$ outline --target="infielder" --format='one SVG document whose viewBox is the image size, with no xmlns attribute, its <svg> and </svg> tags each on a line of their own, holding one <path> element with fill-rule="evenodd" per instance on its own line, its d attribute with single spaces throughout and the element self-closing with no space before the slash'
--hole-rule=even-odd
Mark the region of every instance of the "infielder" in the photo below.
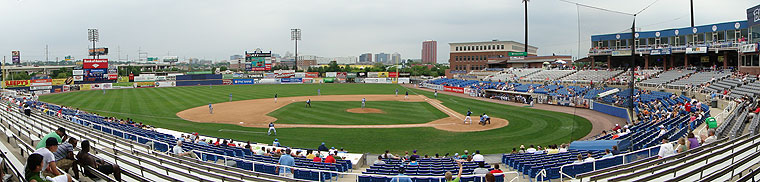
<svg viewBox="0 0 760 182">
<path fill-rule="evenodd" d="M 274 132 L 275 137 L 277 134 L 276 135 L 276 130 L 273 123 L 271 121 L 269 124 L 269 128 L 267 133 L 269 137 L 269 135 L 270 135 L 273 130 Z"/>
<path fill-rule="evenodd" d="M 363 108 L 361 109 L 365 108 L 365 106 L 366 98 L 362 98 L 361 108 Z"/>
<path fill-rule="evenodd" d="M 232 100 L 232 94 L 230 92 L 229 97 L 229 102 L 233 101 Z"/>
<path fill-rule="evenodd" d="M 437 90 L 435 90 L 434 93 L 434 98 L 437 99 Z"/>
<path fill-rule="evenodd" d="M 275 92 L 274 98 L 274 102 L 277 103 L 278 94 L 276 93 Z"/>
<path fill-rule="evenodd" d="M 405 93 L 405 100 L 409 99 L 408 98 L 408 96 L 409 94 L 407 90 Z"/>
<path fill-rule="evenodd" d="M 472 122 L 471 116 L 472 112 L 469 110 L 468 110 L 465 117 L 464 122 L 464 124 L 468 124 L 467 120 L 468 121 L 469 119 L 469 124 L 473 123 Z"/>
<path fill-rule="evenodd" d="M 306 108 L 311 108 L 311 102 L 309 98 L 306 102 Z"/>
<path fill-rule="evenodd" d="M 210 114 L 213 114 L 213 108 L 211 103 L 209 103 L 209 106 L 208 104 Z"/>
<path fill-rule="evenodd" d="M 398 92 L 399 92 L 397 88 L 395 90 L 395 96 L 397 97 L 398 96 Z"/>
<path fill-rule="evenodd" d="M 321 96 L 321 89 L 318 89 L 318 96 Z"/>
</svg>

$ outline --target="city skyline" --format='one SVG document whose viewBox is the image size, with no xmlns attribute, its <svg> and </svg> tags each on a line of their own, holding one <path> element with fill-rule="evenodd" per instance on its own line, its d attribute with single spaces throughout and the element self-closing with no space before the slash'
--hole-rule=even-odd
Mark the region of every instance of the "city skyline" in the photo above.
<svg viewBox="0 0 760 182">
<path fill-rule="evenodd" d="M 88 28 L 100 29 L 100 40 L 97 47 L 110 47 L 109 59 L 126 58 L 136 60 L 139 52 L 147 52 L 149 57 L 178 56 L 183 61 L 188 58 L 227 60 L 230 56 L 259 48 L 282 54 L 295 48 L 289 38 L 290 28 L 302 28 L 303 40 L 299 42 L 299 54 L 330 57 L 356 56 L 368 52 L 399 52 L 406 59 L 417 59 L 421 48 L 420 42 L 426 40 L 436 40 L 442 45 L 439 50 L 448 50 L 446 43 L 457 42 L 484 41 L 496 39 L 523 42 L 522 4 L 518 1 L 513 2 L 493 1 L 463 2 L 449 1 L 433 4 L 429 8 L 419 9 L 421 4 L 431 4 L 423 1 L 364 2 L 338 1 L 328 3 L 307 1 L 252 2 L 244 1 L 207 2 L 201 1 L 187 1 L 180 5 L 173 1 L 137 1 L 105 2 L 88 0 L 74 2 L 0 1 L 0 21 L 8 25 L 0 37 L 5 43 L 0 46 L 0 54 L 9 57 L 11 50 L 20 50 L 22 60 L 45 60 L 46 44 L 50 60 L 70 55 L 78 59 L 85 58 L 89 44 L 86 38 Z M 631 18 L 582 8 L 577 13 L 575 5 L 554 1 L 537 1 L 529 3 L 530 35 L 530 44 L 539 47 L 539 55 L 555 54 L 585 54 L 590 46 L 589 36 L 593 34 L 622 32 L 630 27 Z M 637 22 L 642 30 L 661 29 L 688 25 L 688 0 L 674 1 L 660 1 L 639 16 Z M 695 25 L 746 19 L 743 9 L 753 5 L 752 1 L 737 0 L 728 2 L 708 1 L 695 2 Z M 639 2 L 580 0 L 578 2 L 625 12 L 634 12 L 653 2 L 653 0 Z M 374 15 L 370 12 L 391 6 L 402 7 L 390 14 Z M 438 63 L 448 62 L 448 51 L 437 51 Z M 578 49 L 577 15 L 581 17 L 581 48 Z M 719 13 L 705 13 L 708 8 L 725 9 Z M 259 8 L 255 14 L 248 9 L 254 5 L 268 8 Z M 295 3 L 295 11 L 281 11 Z M 239 22 L 259 22 L 245 25 Z"/>
</svg>

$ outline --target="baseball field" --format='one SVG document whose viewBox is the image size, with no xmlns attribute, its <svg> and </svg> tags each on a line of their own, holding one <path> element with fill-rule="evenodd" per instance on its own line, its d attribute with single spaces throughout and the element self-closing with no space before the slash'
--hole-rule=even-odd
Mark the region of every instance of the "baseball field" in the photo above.
<svg viewBox="0 0 760 182">
<path fill-rule="evenodd" d="M 566 143 L 586 136 L 593 127 L 587 119 L 569 114 L 494 103 L 463 97 L 441 94 L 435 100 L 432 92 L 390 84 L 299 84 L 295 85 L 238 85 L 148 88 L 108 90 L 105 94 L 101 91 L 82 91 L 41 96 L 40 100 L 80 109 L 102 115 L 123 118 L 131 118 L 135 121 L 159 127 L 186 132 L 198 132 L 204 135 L 262 143 L 271 143 L 276 137 L 283 145 L 301 148 L 315 148 L 321 143 L 359 153 L 381 153 L 385 150 L 397 152 L 416 150 L 428 155 L 460 152 L 464 150 L 479 150 L 484 153 L 504 153 L 522 144 L 548 145 Z M 468 109 L 474 113 L 472 118 L 477 122 L 479 114 L 487 113 L 495 122 L 490 126 L 466 125 L 459 123 L 462 116 Z M 277 136 L 267 136 L 266 124 L 273 120 L 277 127 Z M 361 109 L 361 98 L 367 98 L 366 108 Z M 210 114 L 208 110 L 209 102 L 214 106 L 214 113 Z M 311 108 L 305 108 L 307 98 L 312 101 Z M 404 95 L 408 90 L 410 96 L 407 100 Z M 278 103 L 272 98 L 278 94 Z M 394 95 L 397 88 L 400 95 Z"/>
</svg>

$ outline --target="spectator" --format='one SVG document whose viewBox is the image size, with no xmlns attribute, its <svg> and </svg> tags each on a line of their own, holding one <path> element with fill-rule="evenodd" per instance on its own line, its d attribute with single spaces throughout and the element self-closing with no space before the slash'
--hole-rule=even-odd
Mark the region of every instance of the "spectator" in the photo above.
<svg viewBox="0 0 760 182">
<path fill-rule="evenodd" d="M 391 182 L 412 182 L 411 178 L 407 177 L 404 173 L 405 173 L 405 168 L 402 166 L 400 166 L 398 172 L 399 174 L 391 179 Z"/>
<path fill-rule="evenodd" d="M 526 153 L 526 150 L 524 145 L 520 145 L 520 148 L 519 153 Z"/>
<path fill-rule="evenodd" d="M 535 153 L 537 150 L 533 147 L 535 146 L 531 145 L 530 146 L 526 151 L 526 153 Z"/>
<path fill-rule="evenodd" d="M 386 163 L 382 160 L 382 156 L 378 156 L 377 160 L 373 162 L 375 163 L 372 164 L 377 165 L 385 165 Z"/>
<path fill-rule="evenodd" d="M 673 146 L 666 138 L 662 138 L 662 143 L 659 150 L 658 155 L 659 158 L 663 158 L 668 157 L 674 155 L 674 151 Z"/>
<path fill-rule="evenodd" d="M 337 154 L 329 153 L 327 157 L 325 158 L 324 163 L 336 163 L 336 158 L 335 160 L 334 155 L 335 155 Z"/>
<path fill-rule="evenodd" d="M 417 161 L 417 157 L 413 156 L 411 156 L 410 159 L 409 165 L 411 166 L 415 166 L 419 165 Z"/>
<path fill-rule="evenodd" d="M 413 153 L 411 157 L 414 157 L 418 159 L 421 157 L 418 155 L 417 154 L 417 150 L 415 150 L 417 149 L 413 150 Z"/>
<path fill-rule="evenodd" d="M 319 156 L 322 156 L 318 153 L 313 159 L 313 162 L 322 162 L 322 158 Z"/>
<path fill-rule="evenodd" d="M 616 146 L 612 146 L 612 148 L 611 153 L 614 155 L 616 155 L 620 154 L 620 151 L 619 151 L 617 146 L 615 145 Z"/>
<path fill-rule="evenodd" d="M 279 139 L 275 139 L 273 143 L 273 146 L 276 147 L 280 147 L 281 146 L 278 140 Z"/>
<path fill-rule="evenodd" d="M 172 151 L 175 156 L 176 157 L 189 156 L 196 159 L 198 158 L 196 154 L 192 152 L 185 152 L 182 147 L 182 140 L 179 140 L 175 146 L 174 146 Z M 84 148 L 84 143 L 83 146 Z"/>
<path fill-rule="evenodd" d="M 614 156 L 609 149 L 605 149 L 605 155 L 602 156 L 602 158 L 612 157 Z"/>
<path fill-rule="evenodd" d="M 480 154 L 479 150 L 476 150 L 475 155 L 473 155 L 473 158 L 472 156 L 474 162 L 483 162 L 485 161 L 484 156 Z"/>
<path fill-rule="evenodd" d="M 37 149 L 34 153 L 43 156 L 43 175 L 46 176 L 58 176 L 62 174 L 57 170 L 57 166 L 55 162 L 55 157 L 52 152 L 56 152 L 58 147 L 58 141 L 53 137 L 48 137 L 44 144 L 46 144 L 44 148 Z"/>
<path fill-rule="evenodd" d="M 66 133 L 66 129 L 62 127 L 59 127 L 57 130 L 46 135 L 42 138 L 40 140 L 37 145 L 35 149 L 38 149 L 46 147 L 46 142 L 48 138 L 55 138 L 57 142 L 57 143 L 61 143 L 67 139 Z"/>
<path fill-rule="evenodd" d="M 25 179 L 30 182 L 46 182 L 50 181 L 55 182 L 72 182 L 71 176 L 67 175 L 61 175 L 53 177 L 44 177 L 40 174 L 44 169 L 44 160 L 43 162 L 44 157 L 39 154 L 35 153 L 28 156 L 24 172 Z"/>
<path fill-rule="evenodd" d="M 661 125 L 659 126 L 660 130 L 658 137 L 660 137 L 666 134 L 667 132 L 667 130 L 666 130 L 664 125 Z"/>
<path fill-rule="evenodd" d="M 697 139 L 693 132 L 692 132 L 687 135 L 688 137 L 689 149 L 691 149 L 696 148 L 700 146 L 699 139 Z"/>
<path fill-rule="evenodd" d="M 291 150 L 290 149 L 286 149 L 284 154 L 280 156 L 278 163 L 278 165 L 283 165 L 281 166 L 277 166 L 275 170 L 279 170 L 280 175 L 283 176 L 288 177 L 292 177 L 293 175 L 293 168 L 289 168 L 295 166 L 294 158 L 290 155 Z M 289 167 L 283 167 L 285 166 L 291 166 Z"/>
<path fill-rule="evenodd" d="M 316 156 L 312 150 L 307 150 L 308 156 L 307 154 L 306 159 L 313 160 L 314 156 L 315 158 Z"/>
<path fill-rule="evenodd" d="M 405 155 L 401 158 L 406 161 L 407 160 L 409 160 L 409 156 L 410 158 L 408 151 L 405 151 Z"/>
<path fill-rule="evenodd" d="M 517 148 L 513 148 L 511 153 L 509 154 L 518 154 L 519 152 L 515 149 Z"/>
<path fill-rule="evenodd" d="M 489 172 L 492 173 L 503 173 L 502 169 L 501 171 L 499 165 L 500 164 L 494 164 L 493 167 L 494 169 Z"/>
<path fill-rule="evenodd" d="M 458 167 L 459 165 L 459 170 L 456 178 L 453 178 L 453 176 L 451 172 L 449 171 L 448 170 L 445 174 L 445 181 L 448 182 L 458 182 L 460 181 L 463 169 L 463 165 L 462 165 L 461 161 L 457 161 Z"/>
<path fill-rule="evenodd" d="M 474 169 L 473 174 L 485 174 L 489 173 L 489 169 L 486 167 L 485 162 L 477 162 L 478 166 L 478 168 Z"/>
<path fill-rule="evenodd" d="M 546 153 L 549 154 L 554 154 L 559 153 L 559 149 L 558 149 L 557 145 L 549 145 L 549 147 L 547 147 Z"/>
<path fill-rule="evenodd" d="M 495 175 L 494 177 L 493 173 L 489 173 L 485 175 L 485 181 L 488 182 L 495 182 Z"/>
<path fill-rule="evenodd" d="M 682 153 L 688 150 L 689 149 L 687 144 L 686 139 L 682 138 L 681 138 L 678 140 L 677 153 Z"/>
<path fill-rule="evenodd" d="M 583 161 L 586 162 L 593 162 L 595 161 L 595 157 L 594 159 L 591 153 L 587 153 L 587 158 Z"/>
<path fill-rule="evenodd" d="M 90 171 L 88 167 L 91 167 L 100 172 L 106 175 L 113 174 L 115 179 L 118 181 L 121 181 L 121 171 L 119 166 L 115 164 L 108 164 L 101 160 L 97 160 L 89 155 L 90 147 L 90 142 L 87 140 L 83 140 L 81 143 L 81 149 L 76 156 L 78 165 L 82 166 L 84 169 L 83 174 L 90 178 L 96 178 L 96 176 Z"/>
<path fill-rule="evenodd" d="M 568 145 L 566 144 L 562 144 L 560 148 L 559 149 L 559 153 L 568 152 Z"/>
<path fill-rule="evenodd" d="M 386 150 L 384 154 L 382 155 L 384 159 L 398 159 L 400 158 L 393 155 L 394 154 L 389 153 L 389 150 Z"/>
<path fill-rule="evenodd" d="M 468 150 L 464 150 L 463 156 L 462 154 L 460 157 L 462 159 L 466 159 L 464 160 L 469 159 L 470 156 L 467 154 L 469 154 Z"/>
<path fill-rule="evenodd" d="M 717 137 L 715 135 L 715 130 L 713 129 L 709 129 L 708 132 L 708 137 L 706 137 L 706 138 L 703 142 L 703 144 L 709 144 L 714 142 L 717 141 Z"/>
<path fill-rule="evenodd" d="M 585 162 L 583 160 L 582 154 L 578 154 L 577 156 L 577 160 L 573 162 L 573 164 L 577 164 Z"/>
<path fill-rule="evenodd" d="M 73 151 L 74 151 L 78 142 L 75 138 L 69 138 L 69 140 L 63 143 L 58 145 L 58 148 L 53 154 L 55 158 L 55 162 L 57 167 L 64 171 L 68 171 L 69 169 L 73 169 L 74 179 L 79 179 L 79 169 L 75 163 L 76 159 Z"/>
</svg>

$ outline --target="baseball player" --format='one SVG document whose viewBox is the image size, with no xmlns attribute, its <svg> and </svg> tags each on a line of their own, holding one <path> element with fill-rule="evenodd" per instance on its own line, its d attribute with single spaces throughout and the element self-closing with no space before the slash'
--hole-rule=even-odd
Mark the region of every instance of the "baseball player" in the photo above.
<svg viewBox="0 0 760 182">
<path fill-rule="evenodd" d="M 232 94 L 230 92 L 229 96 L 229 100 L 231 103 L 232 99 Z"/>
<path fill-rule="evenodd" d="M 464 122 L 464 124 L 468 124 L 467 120 L 468 121 L 469 119 L 469 124 L 473 123 L 472 122 L 471 116 L 472 112 L 469 110 L 468 110 L 465 117 Z"/>
<path fill-rule="evenodd" d="M 309 98 L 306 102 L 306 108 L 311 108 L 311 102 Z"/>
<path fill-rule="evenodd" d="M 210 114 L 213 114 L 213 108 L 211 103 L 209 103 L 209 106 L 208 104 Z"/>
<path fill-rule="evenodd" d="M 270 122 L 269 124 L 269 128 L 267 133 L 269 137 L 269 135 L 270 135 L 273 130 L 274 132 L 275 137 L 277 134 L 276 135 L 276 130 L 274 126 L 273 122 Z"/>
<path fill-rule="evenodd" d="M 490 117 L 486 115 L 488 114 L 484 113 L 483 114 L 482 118 L 484 118 L 482 122 L 485 127 L 486 124 L 490 124 Z"/>
<path fill-rule="evenodd" d="M 437 90 L 434 90 L 434 98 L 437 99 L 437 92 L 438 94 Z"/>
<path fill-rule="evenodd" d="M 321 89 L 318 89 L 318 96 L 321 96 Z"/>
<path fill-rule="evenodd" d="M 399 93 L 398 88 L 396 88 L 395 91 L 395 95 L 397 98 L 398 95 L 398 91 Z"/>
<path fill-rule="evenodd" d="M 365 108 L 365 106 L 366 98 L 362 98 L 361 108 L 363 108 L 361 109 Z"/>
<path fill-rule="evenodd" d="M 274 102 L 277 103 L 278 94 L 276 93 L 275 92 L 274 98 Z"/>
<path fill-rule="evenodd" d="M 273 146 L 276 147 L 280 147 L 281 146 L 279 142 L 278 143 L 278 139 L 275 139 L 273 143 Z"/>
<path fill-rule="evenodd" d="M 407 90 L 405 93 L 405 100 L 409 99 L 408 98 L 408 96 L 409 94 Z"/>
</svg>

